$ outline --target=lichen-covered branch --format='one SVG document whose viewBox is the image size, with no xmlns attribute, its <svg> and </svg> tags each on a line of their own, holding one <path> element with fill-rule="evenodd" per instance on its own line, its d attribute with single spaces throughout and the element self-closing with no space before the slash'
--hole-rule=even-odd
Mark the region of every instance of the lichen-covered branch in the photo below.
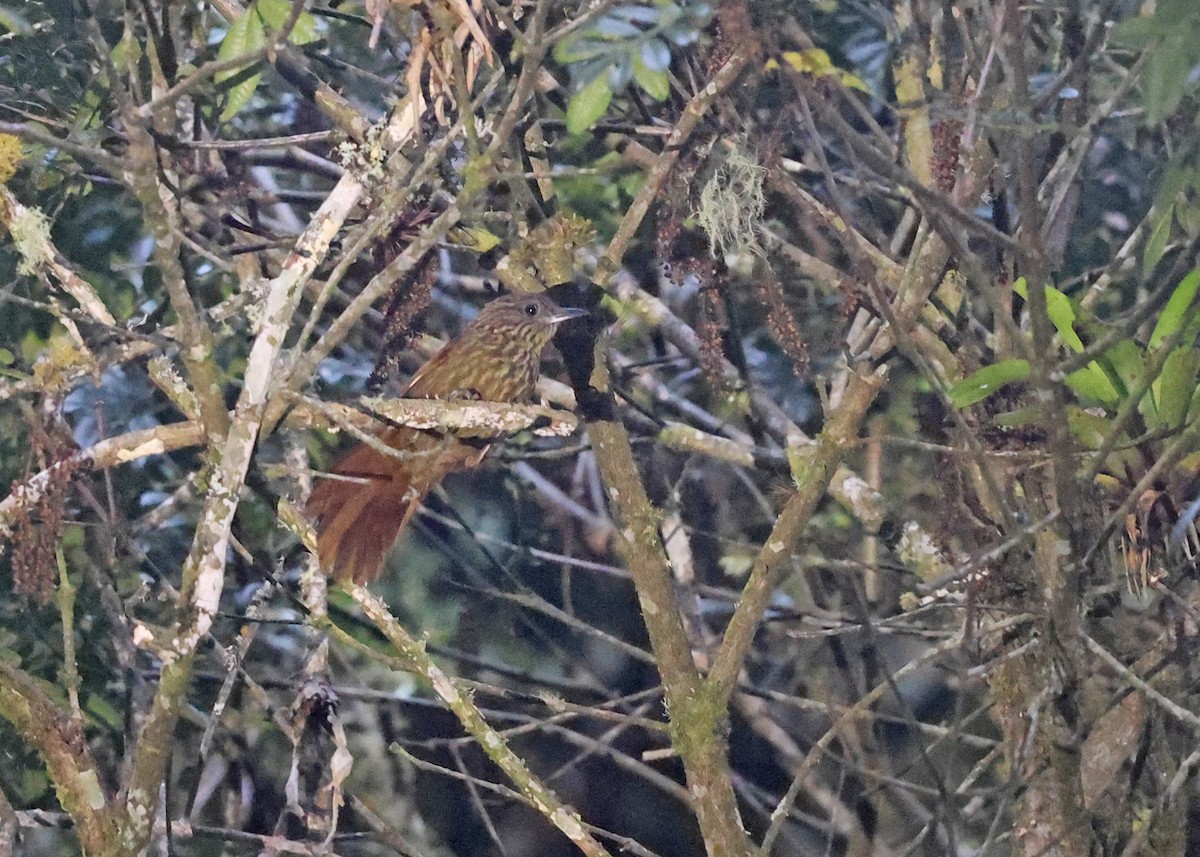
<svg viewBox="0 0 1200 857">
<path fill-rule="evenodd" d="M 170 190 L 160 179 L 158 171 L 158 151 L 150 131 L 133 112 L 128 112 L 129 151 L 123 178 L 141 204 L 145 214 L 144 221 L 155 239 L 153 256 L 172 306 L 179 320 L 180 357 L 187 371 L 189 383 L 198 401 L 205 429 L 211 441 L 216 443 L 225 433 L 229 420 L 215 359 L 213 334 L 188 288 L 188 281 L 181 257 L 183 232 L 176 200 Z"/>
<path fill-rule="evenodd" d="M 487 755 L 501 768 L 531 805 L 575 844 L 588 857 L 608 857 L 609 852 L 589 834 L 577 811 L 566 805 L 533 773 L 522 759 L 512 751 L 505 739 L 489 724 L 471 698 L 470 692 L 439 668 L 425 650 L 424 644 L 413 638 L 388 610 L 387 606 L 364 587 L 354 585 L 347 588 L 370 620 L 386 637 L 399 655 L 401 667 L 419 675 L 456 716 L 463 727 L 476 740 Z M 353 639 L 333 625 L 332 632 L 343 642 L 358 647 Z"/>
<path fill-rule="evenodd" d="M 690 100 L 672 130 L 655 162 L 646 172 L 642 186 L 622 218 L 620 225 L 597 264 L 592 280 L 604 287 L 619 268 L 627 247 L 648 213 L 651 205 L 657 198 L 684 145 L 700 121 L 708 112 L 717 98 L 733 84 L 756 55 L 751 45 L 744 48 L 733 52 L 707 83 Z"/>
<path fill-rule="evenodd" d="M 62 288 L 89 315 L 98 323 L 106 325 L 116 324 L 114 318 L 90 284 L 70 268 L 50 239 L 48 222 L 41 213 L 22 204 L 7 187 L 0 185 L 0 221 L 10 232 L 17 244 L 17 248 L 27 264 L 35 264 L 52 274 Z M 22 226 L 36 222 L 46 223 L 45 229 Z"/>
<path fill-rule="evenodd" d="M 184 701 L 196 648 L 214 620 L 224 583 L 224 571 L 232 521 L 272 387 L 278 376 L 278 359 L 304 284 L 328 251 L 329 245 L 364 190 L 358 180 L 347 173 L 328 196 L 284 264 L 283 270 L 267 287 L 262 323 L 248 357 L 242 390 L 207 494 L 191 550 L 184 565 L 180 614 L 169 641 L 174 659 L 163 664 L 161 681 L 135 748 L 126 798 L 125 837 L 129 843 L 141 846 L 150 835 L 150 822 L 156 815 L 159 787 L 172 745 L 171 737 Z"/>
<path fill-rule="evenodd" d="M 203 428 L 196 422 L 183 422 L 128 433 L 100 441 L 94 445 L 50 466 L 21 483 L 11 494 L 0 501 L 0 541 L 11 537 L 11 523 L 21 507 L 27 507 L 37 502 L 53 479 L 56 471 L 65 469 L 72 470 L 78 467 L 106 468 L 154 455 L 199 444 L 204 441 Z"/>
</svg>

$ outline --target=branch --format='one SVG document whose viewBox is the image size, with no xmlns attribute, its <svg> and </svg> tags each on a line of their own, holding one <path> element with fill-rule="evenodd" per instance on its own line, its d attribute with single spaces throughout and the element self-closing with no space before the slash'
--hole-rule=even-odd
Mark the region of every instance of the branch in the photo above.
<svg viewBox="0 0 1200 857">
<path fill-rule="evenodd" d="M 737 608 L 727 627 L 706 683 L 705 693 L 712 694 L 714 703 L 726 704 L 733 690 L 758 626 L 787 567 L 787 561 L 797 540 L 823 497 L 844 454 L 856 441 L 863 418 L 886 378 L 886 370 L 882 367 L 869 375 L 853 373 L 841 403 L 827 418 L 826 426 L 814 443 L 788 448 L 798 489 L 784 507 L 753 565 L 750 576 L 741 594 Z"/>
<path fill-rule="evenodd" d="M 108 800 L 101 784 L 96 763 L 91 756 L 82 729 L 46 693 L 33 678 L 0 659 L 0 713 L 29 744 L 36 748 L 43 761 L 60 803 L 72 819 L 84 854 L 102 855 L 115 853 L 117 831 Z"/>
<path fill-rule="evenodd" d="M 440 669 L 426 652 L 424 643 L 418 641 L 393 617 L 385 604 L 362 586 L 352 585 L 347 590 L 371 621 L 386 637 L 399 654 L 400 663 L 392 666 L 420 675 L 457 717 L 465 730 L 475 738 L 486 753 L 504 772 L 533 806 L 589 857 L 609 857 L 609 852 L 588 833 L 577 811 L 563 803 L 526 765 L 487 721 L 467 690 Z M 336 626 L 330 625 L 330 630 L 340 641 L 376 658 L 379 654 L 360 643 Z"/>
<path fill-rule="evenodd" d="M 174 197 L 159 175 L 158 149 L 148 129 L 133 110 L 128 110 L 125 123 L 129 141 L 126 166 L 120 174 L 142 206 L 144 217 L 153 237 L 153 256 L 172 307 L 179 320 L 179 337 L 182 347 L 180 356 L 188 374 L 188 380 L 199 403 L 206 430 L 215 442 L 222 437 L 228 427 L 228 417 L 219 373 L 214 361 L 215 345 L 213 334 L 188 289 L 186 275 L 181 259 L 183 229 Z"/>
<path fill-rule="evenodd" d="M 578 427 L 578 421 L 574 414 L 538 405 L 523 405 L 482 401 L 456 401 L 395 398 L 366 398 L 361 401 L 369 411 L 389 422 L 422 430 L 445 430 L 474 437 L 497 437 L 528 429 L 535 435 L 544 437 L 567 436 L 575 432 Z"/>
<path fill-rule="evenodd" d="M 12 538 L 11 522 L 19 509 L 37 503 L 57 472 L 64 469 L 71 471 L 81 467 L 103 469 L 149 456 L 204 443 L 204 431 L 198 422 L 188 421 L 128 433 L 100 441 L 94 445 L 54 464 L 23 482 L 7 497 L 0 501 L 0 539 Z"/>
<path fill-rule="evenodd" d="M 482 402 L 461 402 L 407 399 L 364 399 L 363 403 L 377 414 L 379 418 L 352 407 L 301 398 L 287 416 L 286 425 L 293 428 L 338 428 L 345 425 L 368 431 L 379 428 L 381 420 L 425 430 L 466 430 L 473 436 L 496 437 L 529 429 L 537 436 L 568 436 L 578 428 L 574 414 L 541 406 Z M 48 467 L 23 482 L 0 502 L 0 542 L 12 537 L 11 524 L 18 511 L 37 503 L 57 472 L 82 468 L 104 469 L 148 457 L 203 444 L 206 438 L 199 421 L 190 420 L 127 433 L 103 440 Z"/>
<path fill-rule="evenodd" d="M 663 682 L 670 721 L 671 741 L 683 760 L 696 814 L 710 857 L 734 857 L 750 853 L 751 843 L 745 834 L 733 789 L 726 742 L 719 728 L 727 713 L 723 704 L 714 704 L 711 696 L 699 692 L 701 685 L 675 595 L 673 579 L 660 536 L 658 514 L 645 492 L 624 426 L 613 421 L 594 421 L 587 425 L 601 479 L 620 522 L 618 545 L 636 585 L 640 607 Z"/>
<path fill-rule="evenodd" d="M 150 836 L 152 819 L 156 818 L 159 788 L 170 752 L 175 724 L 185 701 L 193 659 L 200 640 L 210 628 L 220 601 L 232 521 L 274 380 L 278 378 L 280 352 L 305 283 L 326 255 L 331 242 L 362 194 L 363 187 L 355 177 L 347 173 L 332 190 L 288 256 L 279 275 L 267 284 L 262 324 L 248 357 L 242 388 L 218 464 L 212 477 L 199 525 L 183 571 L 180 617 L 170 636 L 174 659 L 164 662 L 159 687 L 134 749 L 127 798 L 126 840 L 144 844 Z"/>
<path fill-rule="evenodd" d="M 29 263 L 34 263 L 52 273 L 63 289 L 97 322 L 107 325 L 115 325 L 115 320 L 91 285 L 67 266 L 64 259 L 50 239 L 48 223 L 45 230 L 35 229 L 23 229 L 20 224 L 36 220 L 44 220 L 44 215 L 35 209 L 29 209 L 20 202 L 6 186 L 0 185 L 0 221 L 10 230 L 20 254 Z"/>
<path fill-rule="evenodd" d="M 526 101 L 531 98 L 545 48 L 537 49 L 531 47 L 525 56 L 512 98 L 495 130 L 487 150 L 471 164 L 471 178 L 446 209 L 417 234 L 395 259 L 375 275 L 338 315 L 322 336 L 297 359 L 288 376 L 287 389 L 295 391 L 307 383 L 319 364 L 328 356 L 372 305 L 395 287 L 396 283 L 416 266 L 462 218 L 464 214 L 487 189 L 488 181 L 495 169 L 495 160 L 509 141 Z M 441 154 L 431 148 L 430 154 L 408 179 L 407 188 L 413 188 L 445 163 Z M 410 196 L 401 189 L 380 204 L 380 210 L 394 212 L 397 217 Z M 536 45 L 545 13 L 544 1 L 535 10 L 527 35 L 531 44 Z M 402 110 L 394 116 L 391 126 L 398 133 L 410 111 Z M 373 217 L 371 226 L 380 232 L 392 222 Z M 267 424 L 273 425 L 282 412 L 273 407 L 268 415 Z"/>
</svg>

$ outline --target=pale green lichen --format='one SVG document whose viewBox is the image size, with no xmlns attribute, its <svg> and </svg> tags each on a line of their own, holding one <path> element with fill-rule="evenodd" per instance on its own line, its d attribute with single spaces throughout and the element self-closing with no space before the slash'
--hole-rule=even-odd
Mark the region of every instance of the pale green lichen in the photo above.
<svg viewBox="0 0 1200 857">
<path fill-rule="evenodd" d="M 696 212 L 697 221 L 708 236 L 714 258 L 746 251 L 755 251 L 758 247 L 757 232 L 765 207 L 764 185 L 766 172 L 747 150 L 747 140 L 740 136 L 732 141 L 722 163 L 714 171 L 702 188 Z"/>
<path fill-rule="evenodd" d="M 103 790 L 100 785 L 97 773 L 94 769 L 86 769 L 79 772 L 78 782 L 89 807 L 94 810 L 105 808 L 106 802 Z"/>
<path fill-rule="evenodd" d="M 385 141 L 387 130 L 386 125 L 378 124 L 368 129 L 361 144 L 349 140 L 343 141 L 334 148 L 334 154 L 341 166 L 355 175 L 364 186 L 369 187 L 381 184 L 387 176 L 386 164 L 389 149 Z"/>
<path fill-rule="evenodd" d="M 942 557 L 942 553 L 929 534 L 922 529 L 916 522 L 908 521 L 904 527 L 896 551 L 902 562 L 917 574 L 920 579 L 927 582 L 938 579 L 948 573 L 948 567 Z"/>
<path fill-rule="evenodd" d="M 9 227 L 14 244 L 21 258 L 18 264 L 18 274 L 30 276 L 50 261 L 49 249 L 50 245 L 50 222 L 42 212 L 33 208 L 21 208 L 15 212 Z"/>
</svg>

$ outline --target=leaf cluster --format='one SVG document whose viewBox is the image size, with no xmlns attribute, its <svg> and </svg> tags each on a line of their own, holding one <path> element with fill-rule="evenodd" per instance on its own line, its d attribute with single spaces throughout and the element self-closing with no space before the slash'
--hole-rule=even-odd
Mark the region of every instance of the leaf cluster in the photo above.
<svg viewBox="0 0 1200 857">
<path fill-rule="evenodd" d="M 681 3 L 670 0 L 657 0 L 652 6 L 624 5 L 615 7 L 557 43 L 554 48 L 554 58 L 568 68 L 576 91 L 567 108 L 567 126 L 570 133 L 580 133 L 591 127 L 605 112 L 614 96 L 624 91 L 631 81 L 655 101 L 664 101 L 670 92 L 668 71 L 672 60 L 672 45 L 676 50 L 694 45 L 712 15 L 712 7 L 703 2 Z"/>
</svg>

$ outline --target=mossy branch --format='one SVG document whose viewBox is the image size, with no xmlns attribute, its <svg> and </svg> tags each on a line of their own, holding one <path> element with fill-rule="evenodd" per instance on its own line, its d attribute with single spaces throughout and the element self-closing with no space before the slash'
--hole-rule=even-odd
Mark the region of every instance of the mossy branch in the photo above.
<svg viewBox="0 0 1200 857">
<path fill-rule="evenodd" d="M 8 721 L 19 734 L 37 750 L 44 763 L 61 805 L 73 820 L 82 850 L 91 857 L 117 853 L 117 829 L 108 796 L 103 788 L 96 763 L 90 754 L 81 725 L 50 697 L 34 678 L 8 663 L 0 660 L 0 717 Z"/>
<path fill-rule="evenodd" d="M 710 857 L 734 857 L 750 853 L 752 846 L 741 824 L 728 758 L 728 747 L 720 729 L 726 715 L 724 703 L 713 704 L 713 698 L 700 692 L 701 678 L 693 659 L 675 594 L 672 576 L 660 536 L 658 515 L 646 493 L 635 463 L 627 432 L 619 422 L 595 421 L 588 428 L 603 483 L 620 522 L 619 544 L 635 584 L 641 609 L 665 689 L 673 744 L 683 760 L 696 814 Z"/>
</svg>

